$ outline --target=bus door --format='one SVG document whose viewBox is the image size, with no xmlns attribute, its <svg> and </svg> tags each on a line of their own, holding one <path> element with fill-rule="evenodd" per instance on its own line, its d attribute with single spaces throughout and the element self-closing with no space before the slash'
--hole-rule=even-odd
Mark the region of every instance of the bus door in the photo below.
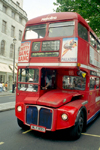
<svg viewBox="0 0 100 150">
<path fill-rule="evenodd" d="M 95 81 L 95 77 L 90 77 L 90 81 L 89 94 L 89 108 L 88 113 L 89 117 L 88 115 L 89 118 L 93 116 L 96 112 L 95 104 L 96 102 L 95 103 L 96 97 L 96 92 Z"/>
</svg>

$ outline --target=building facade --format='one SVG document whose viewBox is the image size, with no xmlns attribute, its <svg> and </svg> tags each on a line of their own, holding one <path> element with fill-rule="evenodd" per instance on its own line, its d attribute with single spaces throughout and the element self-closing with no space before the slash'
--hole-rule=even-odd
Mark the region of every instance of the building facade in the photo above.
<svg viewBox="0 0 100 150">
<path fill-rule="evenodd" d="M 23 0 L 0 0 L 0 82 L 8 83 L 8 90 L 10 90 L 12 89 L 13 77 L 13 64 L 14 52 L 14 48 L 13 39 L 16 38 L 15 51 L 15 67 L 16 69 L 17 68 L 18 56 L 21 43 L 22 36 L 24 29 L 26 23 L 28 19 L 27 20 L 27 15 L 25 11 L 21 8 L 23 8 Z M 16 81 L 16 75 L 17 71 L 15 68 L 15 78 L 14 81 Z"/>
</svg>

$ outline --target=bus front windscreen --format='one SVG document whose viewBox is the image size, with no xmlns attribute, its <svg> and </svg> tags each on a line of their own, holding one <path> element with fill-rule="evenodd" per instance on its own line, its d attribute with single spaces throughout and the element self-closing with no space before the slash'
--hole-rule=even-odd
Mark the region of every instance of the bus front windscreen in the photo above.
<svg viewBox="0 0 100 150">
<path fill-rule="evenodd" d="M 25 40 L 32 39 L 36 39 L 43 38 L 45 36 L 46 30 L 46 24 L 41 24 L 39 25 L 35 25 L 26 27 L 25 34 Z"/>
<path fill-rule="evenodd" d="M 65 22 L 51 23 L 49 26 L 49 37 L 57 37 L 68 36 L 72 36 L 74 32 L 74 28 L 75 22 L 73 21 L 67 21 L 69 22 Z"/>
</svg>

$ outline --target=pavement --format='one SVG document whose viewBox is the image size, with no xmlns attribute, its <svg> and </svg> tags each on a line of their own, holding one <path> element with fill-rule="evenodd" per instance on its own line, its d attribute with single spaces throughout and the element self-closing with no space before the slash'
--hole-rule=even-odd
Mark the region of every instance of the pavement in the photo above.
<svg viewBox="0 0 100 150">
<path fill-rule="evenodd" d="M 14 109 L 15 109 L 15 102 L 10 102 L 6 103 L 1 103 L 0 106 L 0 112 L 9 110 Z M 9 91 L 5 92 L 0 92 L 0 97 L 5 96 L 11 95 L 11 96 L 16 94 L 14 93 L 12 93 Z"/>
</svg>

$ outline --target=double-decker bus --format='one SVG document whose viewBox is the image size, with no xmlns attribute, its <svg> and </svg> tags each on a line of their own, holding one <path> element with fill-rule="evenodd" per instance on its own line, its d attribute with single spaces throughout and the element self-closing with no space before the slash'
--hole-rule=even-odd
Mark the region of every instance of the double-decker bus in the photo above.
<svg viewBox="0 0 100 150">
<path fill-rule="evenodd" d="M 32 129 L 40 132 L 53 131 L 64 129 L 68 129 L 69 133 L 72 138 L 79 138 L 82 132 L 86 130 L 86 126 L 100 113 L 100 52 L 99 54 L 100 46 L 100 41 L 92 30 L 83 18 L 79 14 L 71 12 L 61 12 L 59 13 L 55 13 L 38 17 L 28 21 L 26 24 L 19 53 L 18 66 L 16 96 L 15 114 L 16 114 L 18 125 L 22 128 L 28 126 Z"/>
</svg>

